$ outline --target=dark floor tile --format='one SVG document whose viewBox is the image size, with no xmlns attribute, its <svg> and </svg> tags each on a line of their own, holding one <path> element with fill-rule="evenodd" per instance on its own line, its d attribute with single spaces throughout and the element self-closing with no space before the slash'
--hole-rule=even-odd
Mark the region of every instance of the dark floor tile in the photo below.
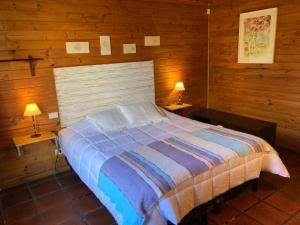
<svg viewBox="0 0 300 225">
<path fill-rule="evenodd" d="M 81 183 L 74 185 L 67 189 L 66 190 L 69 195 L 72 199 L 78 199 L 87 195 L 91 194 L 91 191 L 82 183 Z"/>
<path fill-rule="evenodd" d="M 110 225 L 115 223 L 114 219 L 113 218 L 109 212 L 104 208 L 102 208 L 90 213 L 86 216 L 86 220 L 88 224 L 89 225 Z"/>
<path fill-rule="evenodd" d="M 267 172 L 264 172 L 262 176 L 262 179 L 266 182 L 267 182 L 272 185 L 278 190 L 285 186 L 290 179 L 289 178 L 285 178 L 278 175 Z"/>
<path fill-rule="evenodd" d="M 66 192 L 62 191 L 58 191 L 47 195 L 45 195 L 42 197 L 37 199 L 37 204 L 40 209 L 44 212 L 51 208 L 56 207 L 61 204 L 62 204 L 66 203 L 70 201 L 70 199 L 67 194 Z"/>
<path fill-rule="evenodd" d="M 288 221 L 289 222 L 285 224 L 287 225 L 300 225 L 300 219 L 296 218 L 292 218 L 292 219 Z"/>
<path fill-rule="evenodd" d="M 300 195 L 300 180 L 298 180 L 291 178 L 292 179 L 287 182 L 286 183 L 280 191 L 286 194 L 287 195 L 288 195 L 292 198 L 299 197 Z"/>
<path fill-rule="evenodd" d="M 217 225 L 214 221 L 210 220 L 209 219 L 207 225 Z M 197 225 L 196 223 L 195 225 Z"/>
<path fill-rule="evenodd" d="M 102 207 L 101 203 L 100 202 L 95 196 L 96 195 L 91 194 L 89 195 L 84 197 L 73 201 L 72 203 L 77 212 L 78 212 L 82 215 L 84 215 L 88 213 L 96 210 L 97 209 Z"/>
<path fill-rule="evenodd" d="M 32 217 L 37 214 L 37 210 L 35 206 L 33 200 L 26 202 L 4 209 L 4 218 L 7 224 L 11 224 L 24 219 Z"/>
<path fill-rule="evenodd" d="M 260 225 L 260 223 L 259 223 L 248 216 L 243 214 L 239 216 L 233 220 L 228 224 L 232 225 Z"/>
<path fill-rule="evenodd" d="M 18 186 L 2 190 L 1 192 L 0 190 L 0 198 L 5 195 L 9 194 L 13 192 L 18 192 L 16 191 L 21 190 L 27 187 L 27 185 L 25 184 L 21 184 L 23 185 L 18 185 Z"/>
<path fill-rule="evenodd" d="M 215 213 L 209 213 L 208 216 L 209 220 L 211 220 L 219 225 L 229 222 L 235 218 L 240 212 L 232 207 L 228 205 L 224 204 L 221 207 L 221 212 L 217 214 Z"/>
<path fill-rule="evenodd" d="M 31 189 L 35 196 L 39 196 L 50 193 L 56 191 L 60 189 L 60 187 L 57 182 L 53 177 L 52 177 L 42 182 L 31 184 L 30 185 Z"/>
<path fill-rule="evenodd" d="M 81 217 L 79 216 L 74 216 L 68 219 L 68 220 L 61 224 L 62 225 L 86 225 L 86 223 L 82 221 Z"/>
<path fill-rule="evenodd" d="M 244 190 L 236 196 L 229 200 L 227 203 L 228 204 L 236 209 L 241 210 L 239 211 L 244 211 L 249 208 L 255 204 L 259 201 L 258 197 L 256 196 L 252 190 Z"/>
<path fill-rule="evenodd" d="M 294 214 L 296 212 L 300 209 L 300 198 L 296 196 L 292 197 L 288 195 L 283 192 L 280 191 L 273 194 L 265 200 L 268 203 L 290 214 Z"/>
<path fill-rule="evenodd" d="M 3 194 L 1 198 L 2 202 L 3 208 L 7 208 L 12 206 L 29 200 L 32 199 L 30 192 L 26 186 L 22 186 L 15 189 L 13 189 L 5 194 Z"/>
<path fill-rule="evenodd" d="M 18 185 L 18 186 L 5 189 L 0 191 L 0 198 L 4 196 L 5 195 L 9 194 L 13 192 L 16 192 L 17 190 L 21 190 L 27 187 L 27 184 L 21 184 L 23 185 Z"/>
<path fill-rule="evenodd" d="M 279 190 L 278 189 L 274 184 L 273 186 L 273 184 L 266 181 L 262 179 L 259 180 L 258 190 L 255 193 L 254 191 L 254 195 L 260 199 L 264 199 L 269 196 L 273 193 Z"/>
<path fill-rule="evenodd" d="M 266 225 L 280 225 L 289 218 L 289 215 L 275 208 L 270 206 L 265 203 L 261 202 L 250 209 L 246 212 L 246 214 L 263 224 Z"/>
<path fill-rule="evenodd" d="M 72 170 L 67 170 L 69 171 L 66 171 L 55 174 L 55 177 L 59 178 L 67 175 L 74 174 L 76 173 Z"/>
<path fill-rule="evenodd" d="M 14 223 L 10 225 L 45 225 L 45 223 L 40 215 L 35 215 L 35 216 L 28 218 L 25 219 Z"/>
<path fill-rule="evenodd" d="M 52 176 L 45 177 L 38 180 L 33 181 L 29 183 L 30 188 L 31 187 L 44 183 L 55 179 L 55 176 L 54 175 L 50 175 Z"/>
<path fill-rule="evenodd" d="M 46 219 L 47 224 L 50 225 L 57 225 L 62 224 L 68 221 L 69 219 L 77 216 L 69 203 L 66 203 L 50 209 L 45 212 L 44 215 Z"/>
<path fill-rule="evenodd" d="M 57 178 L 59 182 L 64 188 L 77 184 L 81 182 L 79 177 L 74 173 L 69 173 L 63 176 L 58 176 Z"/>
</svg>

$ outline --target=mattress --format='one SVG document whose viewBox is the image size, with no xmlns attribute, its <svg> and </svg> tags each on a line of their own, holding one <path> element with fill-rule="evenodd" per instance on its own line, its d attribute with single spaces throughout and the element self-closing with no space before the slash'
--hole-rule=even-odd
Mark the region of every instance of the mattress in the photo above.
<svg viewBox="0 0 300 225">
<path fill-rule="evenodd" d="M 161 141 L 175 137 L 183 136 L 200 129 L 207 129 L 216 128 L 215 126 L 203 123 L 179 116 L 171 113 L 167 113 L 169 120 L 157 123 L 153 123 L 143 126 L 107 133 L 102 132 L 91 122 L 87 120 L 82 121 L 59 132 L 60 145 L 63 153 L 67 158 L 72 167 L 82 180 L 108 209 L 119 224 L 122 224 L 123 218 L 122 214 L 116 209 L 116 205 L 98 188 L 98 180 L 100 169 L 105 162 L 113 157 L 142 145 L 146 146 L 154 142 Z M 152 214 L 145 223 L 151 225 L 166 225 L 168 220 L 176 224 L 194 208 L 214 198 L 230 189 L 239 185 L 249 180 L 259 177 L 261 171 L 266 171 L 286 177 L 289 177 L 289 173 L 276 152 L 268 143 L 261 139 L 250 135 L 246 135 L 251 138 L 259 139 L 263 151 L 240 157 L 228 157 L 224 162 L 193 178 L 179 187 L 170 191 L 161 198 L 151 213 Z M 220 132 L 229 130 L 221 127 L 217 127 Z M 240 132 L 230 131 L 235 135 L 241 134 Z"/>
</svg>

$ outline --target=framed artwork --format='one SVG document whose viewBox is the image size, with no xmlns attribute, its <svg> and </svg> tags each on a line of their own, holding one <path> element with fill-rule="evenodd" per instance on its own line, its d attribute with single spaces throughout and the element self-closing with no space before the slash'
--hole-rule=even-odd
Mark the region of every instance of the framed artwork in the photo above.
<svg viewBox="0 0 300 225">
<path fill-rule="evenodd" d="M 123 44 L 123 53 L 126 54 L 135 54 L 136 52 L 136 44 Z"/>
<path fill-rule="evenodd" d="M 145 36 L 144 39 L 144 45 L 147 46 L 160 46 L 160 36 Z"/>
<path fill-rule="evenodd" d="M 90 52 L 89 47 L 89 42 L 66 42 L 66 50 L 67 54 L 73 54 L 88 53 Z"/>
<path fill-rule="evenodd" d="M 101 55 L 109 55 L 113 54 L 111 52 L 111 47 L 110 36 L 101 36 L 99 37 L 100 39 L 100 51 Z"/>
<path fill-rule="evenodd" d="M 238 57 L 238 63 L 251 63 L 270 64 L 274 62 L 274 54 L 276 33 L 277 15 L 278 8 L 273 8 L 245 13 L 240 14 L 239 34 Z"/>
</svg>

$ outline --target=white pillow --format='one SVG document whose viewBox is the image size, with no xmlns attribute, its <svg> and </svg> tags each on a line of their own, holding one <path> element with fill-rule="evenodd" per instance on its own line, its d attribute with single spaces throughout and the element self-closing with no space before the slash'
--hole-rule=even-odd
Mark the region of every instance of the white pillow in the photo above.
<svg viewBox="0 0 300 225">
<path fill-rule="evenodd" d="M 97 127 L 106 132 L 118 131 L 126 127 L 128 127 L 128 123 L 126 119 L 121 112 L 119 108 L 111 108 L 113 109 L 109 109 L 102 111 L 98 112 L 94 114 L 87 116 L 87 120 L 88 119 L 94 123 Z"/>
<path fill-rule="evenodd" d="M 160 122 L 169 119 L 164 115 L 163 115 L 159 112 L 157 106 L 150 102 L 143 102 L 145 103 L 141 103 L 126 105 L 120 105 L 119 107 L 124 116 L 127 120 L 128 121 L 130 126 L 128 127 L 132 127 L 144 125 L 148 124 L 152 122 Z"/>
</svg>

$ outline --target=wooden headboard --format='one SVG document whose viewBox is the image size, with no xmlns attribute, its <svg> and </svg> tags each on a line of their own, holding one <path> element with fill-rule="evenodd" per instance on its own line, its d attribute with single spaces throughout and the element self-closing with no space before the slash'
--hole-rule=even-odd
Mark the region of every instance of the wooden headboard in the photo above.
<svg viewBox="0 0 300 225">
<path fill-rule="evenodd" d="M 83 119 L 89 114 L 93 113 L 100 110 L 109 108 L 119 104 L 140 102 L 143 101 L 155 101 L 154 76 L 154 68 L 153 61 L 144 61 L 140 62 L 121 63 L 97 65 L 56 68 L 54 70 L 56 90 L 58 101 L 59 110 L 61 125 L 63 127 L 69 126 Z"/>
</svg>

